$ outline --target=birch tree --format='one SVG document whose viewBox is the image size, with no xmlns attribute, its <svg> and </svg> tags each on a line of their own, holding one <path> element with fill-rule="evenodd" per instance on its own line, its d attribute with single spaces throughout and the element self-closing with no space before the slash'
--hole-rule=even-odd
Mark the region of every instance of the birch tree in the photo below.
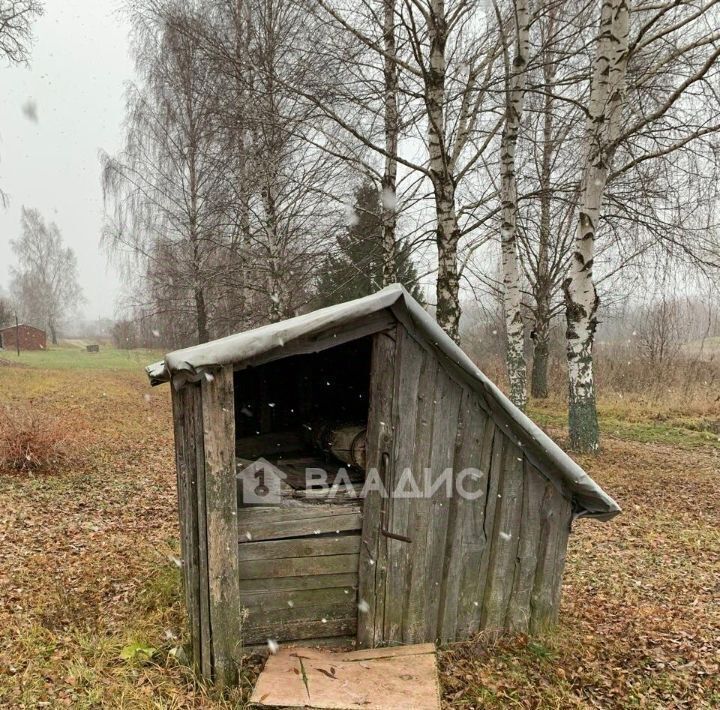
<svg viewBox="0 0 720 710">
<path fill-rule="evenodd" d="M 134 16 L 137 47 L 137 65 L 141 83 L 129 89 L 127 145 L 118 156 L 102 155 L 104 192 L 112 211 L 107 223 L 105 238 L 110 250 L 134 257 L 150 283 L 150 290 L 175 317 L 186 320 L 196 342 L 205 342 L 211 337 L 210 292 L 219 269 L 227 265 L 216 255 L 223 228 L 223 214 L 218 208 L 226 188 L 224 173 L 225 156 L 217 140 L 219 130 L 212 86 L 213 76 L 196 39 L 178 29 L 175 6 L 166 5 Z"/>
<path fill-rule="evenodd" d="M 47 224 L 38 210 L 23 207 L 21 215 L 21 237 L 10 242 L 18 264 L 11 269 L 11 292 L 18 303 L 22 318 L 48 328 L 52 344 L 58 345 L 58 330 L 63 321 L 83 300 L 81 288 L 78 281 L 76 257 L 72 249 L 65 246 L 59 229 L 55 223 Z"/>
<path fill-rule="evenodd" d="M 510 389 L 510 397 L 514 404 L 524 410 L 527 399 L 524 324 L 521 309 L 522 304 L 521 273 L 516 237 L 518 206 L 518 200 L 515 163 L 516 149 L 523 112 L 529 51 L 530 14 L 527 0 L 517 0 L 514 4 L 514 54 L 511 65 L 506 55 L 506 72 L 507 76 L 505 122 L 500 144 L 501 186 L 500 202 L 502 207 L 501 222 L 501 244 L 503 279 L 503 301 L 507 341 L 506 360 Z"/>
<path fill-rule="evenodd" d="M 294 315 L 297 308 L 311 301 L 318 270 L 336 229 L 341 228 L 343 163 L 316 145 L 322 133 L 313 106 L 296 93 L 287 91 L 288 76 L 303 86 L 310 77 L 327 94 L 321 58 L 307 51 L 317 33 L 312 23 L 305 22 L 304 8 L 292 0 L 203 0 L 182 5 L 171 0 L 145 0 L 134 9 L 135 43 L 140 80 L 130 91 L 127 147 L 117 156 L 103 156 L 104 182 L 109 208 L 106 243 L 116 252 L 129 252 L 140 275 L 133 285 L 135 299 L 127 299 L 132 310 L 158 322 L 175 342 L 199 341 Z"/>
<path fill-rule="evenodd" d="M 396 0 L 383 0 L 383 22 L 384 114 L 385 147 L 384 168 L 382 183 L 382 234 L 383 256 L 383 286 L 398 281 L 396 231 L 397 187 L 399 128 L 398 101 L 398 67 L 396 55 L 396 31 L 395 26 L 396 8 Z"/>
<path fill-rule="evenodd" d="M 603 0 L 591 82 L 586 131 L 587 146 L 581 183 L 578 227 L 567 277 L 563 285 L 566 303 L 568 376 L 569 380 L 569 425 L 571 445 L 575 450 L 594 451 L 599 447 L 599 431 L 596 407 L 593 368 L 593 347 L 599 301 L 593 275 L 594 249 L 604 192 L 621 129 L 622 110 L 624 103 L 625 77 L 627 72 L 630 23 L 630 8 L 626 0 Z"/>
<path fill-rule="evenodd" d="M 527 111 L 520 161 L 525 167 L 524 174 L 525 188 L 518 197 L 522 207 L 521 220 L 525 227 L 518 235 L 520 258 L 530 297 L 526 303 L 532 322 L 530 337 L 533 349 L 531 383 L 531 395 L 536 398 L 548 397 L 548 371 L 551 323 L 563 310 L 561 285 L 566 275 L 568 256 L 573 239 L 573 220 L 576 215 L 578 191 L 577 157 L 582 145 L 582 113 L 579 104 L 584 98 L 585 82 L 577 78 L 585 76 L 586 62 L 583 37 L 571 28 L 590 25 L 594 4 L 561 1 L 546 5 L 533 24 L 534 43 L 539 50 L 529 80 L 532 85 L 526 97 Z"/>
<path fill-rule="evenodd" d="M 436 296 L 436 319 L 450 336 L 457 339 L 460 314 L 460 286 L 461 266 L 458 255 L 464 231 L 460 222 L 463 210 L 458 200 L 465 182 L 501 128 L 502 120 L 492 89 L 498 82 L 493 70 L 502 46 L 492 14 L 485 13 L 484 3 L 476 1 L 448 4 L 443 0 L 405 0 L 395 8 L 395 25 L 401 29 L 402 56 L 397 50 L 392 57 L 403 78 L 398 91 L 409 101 L 405 108 L 407 118 L 403 125 L 409 144 L 422 141 L 427 151 L 425 156 L 417 156 L 417 151 L 398 151 L 397 164 L 419 175 L 428 187 L 433 213 L 432 230 L 437 259 Z M 316 0 L 330 22 L 377 57 L 387 59 L 386 45 L 372 36 L 372 21 L 366 27 L 350 20 L 351 11 L 344 12 L 326 0 Z M 373 132 L 336 108 L 316 99 L 318 107 L 359 143 L 384 158 L 389 157 L 385 142 L 377 139 Z M 366 0 L 361 5 L 371 7 Z"/>
</svg>

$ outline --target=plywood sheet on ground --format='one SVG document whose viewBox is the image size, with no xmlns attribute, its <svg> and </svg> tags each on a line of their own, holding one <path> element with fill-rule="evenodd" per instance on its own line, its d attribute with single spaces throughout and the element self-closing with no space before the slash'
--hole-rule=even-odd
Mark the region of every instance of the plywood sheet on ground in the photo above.
<svg viewBox="0 0 720 710">
<path fill-rule="evenodd" d="M 288 647 L 269 657 L 252 694 L 251 702 L 261 706 L 293 708 L 302 707 L 342 710 L 362 709 L 367 710 L 440 710 L 440 699 L 435 649 L 433 643 L 339 653 L 303 647 Z"/>
</svg>

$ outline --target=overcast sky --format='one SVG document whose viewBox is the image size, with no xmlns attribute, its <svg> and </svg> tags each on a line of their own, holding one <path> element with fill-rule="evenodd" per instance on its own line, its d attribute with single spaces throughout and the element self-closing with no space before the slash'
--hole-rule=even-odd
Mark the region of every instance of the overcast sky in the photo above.
<svg viewBox="0 0 720 710">
<path fill-rule="evenodd" d="M 112 316 L 120 282 L 99 246 L 103 217 L 98 149 L 115 152 L 122 142 L 123 100 L 126 83 L 133 78 L 133 65 L 128 53 L 128 25 L 118 11 L 120 0 L 45 0 L 45 14 L 35 24 L 33 49 L 29 68 L 0 66 L 0 188 L 10 196 L 10 207 L 0 209 L 0 285 L 7 290 L 12 253 L 8 242 L 19 235 L 20 211 L 23 205 L 37 208 L 49 220 L 57 223 L 67 243 L 77 254 L 80 279 L 87 301 L 84 311 L 88 318 Z M 37 106 L 37 123 L 27 116 L 28 101 Z"/>
</svg>

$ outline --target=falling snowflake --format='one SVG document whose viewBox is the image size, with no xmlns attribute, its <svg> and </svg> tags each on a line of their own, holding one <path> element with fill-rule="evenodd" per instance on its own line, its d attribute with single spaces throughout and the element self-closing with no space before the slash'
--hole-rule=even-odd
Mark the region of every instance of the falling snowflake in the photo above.
<svg viewBox="0 0 720 710">
<path fill-rule="evenodd" d="M 274 655 L 279 651 L 279 645 L 277 641 L 272 639 L 268 639 L 267 642 L 268 648 L 270 653 Z"/>
<path fill-rule="evenodd" d="M 360 613 L 368 613 L 370 609 L 370 606 L 368 602 L 364 600 L 360 600 L 357 606 Z"/>
<path fill-rule="evenodd" d="M 388 188 L 384 188 L 382 192 L 382 203 L 383 207 L 387 210 L 394 211 L 397 209 L 397 200 L 396 193 L 392 190 Z"/>
<path fill-rule="evenodd" d="M 29 99 L 22 105 L 21 109 L 24 116 L 29 120 L 34 123 L 38 123 L 37 104 L 33 99 Z"/>
<path fill-rule="evenodd" d="M 345 222 L 347 226 L 353 226 L 357 224 L 359 220 L 358 215 L 354 208 L 352 204 L 347 204 L 344 206 L 345 216 Z"/>
<path fill-rule="evenodd" d="M 512 537 L 513 536 L 509 533 L 504 532 L 500 532 L 500 538 L 506 541 L 510 540 Z"/>
</svg>

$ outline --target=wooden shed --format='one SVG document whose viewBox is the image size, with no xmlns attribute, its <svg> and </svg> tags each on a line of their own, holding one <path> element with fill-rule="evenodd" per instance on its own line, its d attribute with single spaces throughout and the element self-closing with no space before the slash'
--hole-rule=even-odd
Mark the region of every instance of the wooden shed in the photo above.
<svg viewBox="0 0 720 710">
<path fill-rule="evenodd" d="M 170 354 L 147 369 L 152 384 L 172 381 L 184 585 L 196 668 L 206 677 L 228 685 L 235 681 L 237 659 L 245 646 L 301 640 L 346 643 L 352 641 L 362 646 L 463 639 L 486 627 L 535 632 L 556 619 L 568 536 L 573 518 L 583 516 L 606 520 L 619 513 L 619 506 L 571 459 L 501 393 L 400 285 L 393 285 L 373 295 Z"/>
<path fill-rule="evenodd" d="M 0 349 L 11 350 L 18 348 L 23 351 L 40 350 L 46 349 L 47 345 L 45 331 L 30 325 L 23 324 L 8 326 L 0 330 Z"/>
</svg>

